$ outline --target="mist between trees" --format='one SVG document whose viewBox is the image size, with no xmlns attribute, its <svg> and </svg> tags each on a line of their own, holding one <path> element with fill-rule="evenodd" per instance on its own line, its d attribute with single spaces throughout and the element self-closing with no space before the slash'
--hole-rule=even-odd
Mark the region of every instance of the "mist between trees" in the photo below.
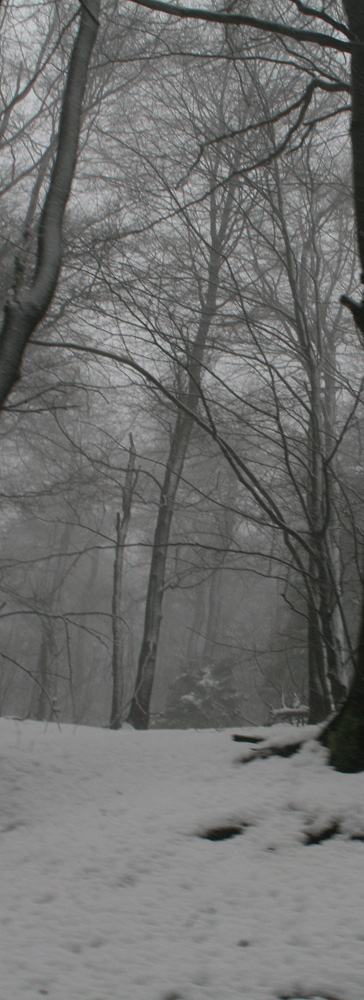
<svg viewBox="0 0 364 1000">
<path fill-rule="evenodd" d="M 0 32 L 3 114 L 1 121 L 1 291 L 5 315 L 0 340 L 0 391 L 2 403 L 1 714 L 120 727 L 124 719 L 136 726 L 225 726 L 285 719 L 323 721 L 345 701 L 360 747 L 352 767 L 364 766 L 362 654 L 356 652 L 363 591 L 363 400 L 362 305 L 348 297 L 358 291 L 355 220 L 361 258 L 364 200 L 355 127 L 349 142 L 351 91 L 354 80 L 354 120 L 363 76 L 364 13 L 359 5 L 331 2 L 321 11 L 291 0 L 267 3 L 200 12 L 154 3 L 73 4 L 2 2 Z"/>
</svg>

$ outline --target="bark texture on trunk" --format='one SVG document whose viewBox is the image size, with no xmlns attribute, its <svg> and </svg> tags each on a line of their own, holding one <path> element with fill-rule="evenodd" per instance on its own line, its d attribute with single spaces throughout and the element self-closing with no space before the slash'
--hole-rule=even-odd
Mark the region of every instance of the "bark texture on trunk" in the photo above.
<svg viewBox="0 0 364 1000">
<path fill-rule="evenodd" d="M 309 715 L 309 723 L 315 724 L 327 718 L 333 709 L 331 691 L 328 686 L 327 677 L 327 666 L 320 621 L 316 606 L 309 599 L 307 613 L 308 618 L 307 627 L 308 653 Z"/>
<path fill-rule="evenodd" d="M 350 773 L 364 771 L 364 614 L 360 629 L 355 672 L 353 681 L 348 695 L 337 716 L 332 719 L 321 735 L 321 741 L 330 751 L 329 762 L 339 771 Z"/>
<path fill-rule="evenodd" d="M 363 594 L 361 622 L 355 660 L 354 676 L 349 693 L 337 716 L 330 721 L 321 736 L 321 742 L 330 750 L 329 761 L 339 771 L 352 773 L 364 770 L 364 596 Z M 342 0 L 349 27 L 361 44 L 354 47 L 351 63 L 352 91 L 352 111 L 351 134 L 353 161 L 354 203 L 359 254 L 362 272 L 361 279 L 364 284 L 364 55 L 364 0 Z M 359 328 L 364 333 L 364 308 L 363 301 L 359 304 L 344 299 L 350 307 Z"/>
<path fill-rule="evenodd" d="M 360 44 L 354 45 L 351 60 L 352 111 L 351 128 L 351 136 L 353 165 L 354 199 L 358 246 L 362 272 L 362 280 L 364 284 L 364 56 L 363 52 L 364 36 L 364 7 L 363 0 L 343 0 L 343 5 L 346 15 L 349 28 Z"/>
<path fill-rule="evenodd" d="M 56 155 L 47 193 L 40 219 L 35 272 L 29 288 L 15 280 L 9 294 L 0 331 L 0 408 L 2 407 L 14 385 L 19 380 L 21 363 L 25 348 L 34 330 L 49 308 L 57 283 L 61 266 L 63 217 L 70 192 L 76 164 L 83 101 L 90 59 L 98 28 L 99 0 L 88 0 L 88 6 L 81 5 L 79 29 L 74 42 L 62 104 Z"/>
</svg>

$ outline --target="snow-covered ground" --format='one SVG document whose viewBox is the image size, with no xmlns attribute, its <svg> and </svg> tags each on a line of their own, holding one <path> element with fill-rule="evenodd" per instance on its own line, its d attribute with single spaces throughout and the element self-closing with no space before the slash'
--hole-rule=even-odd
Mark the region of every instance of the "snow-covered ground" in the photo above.
<svg viewBox="0 0 364 1000">
<path fill-rule="evenodd" d="M 272 1000 L 283 997 L 324 997 L 357 1000 L 364 999 L 364 842 L 350 838 L 364 836 L 364 775 L 339 775 L 325 765 L 325 754 L 311 741 L 291 759 L 274 758 L 238 765 L 244 745 L 231 742 L 231 731 L 154 731 L 138 733 L 128 728 L 117 733 L 103 730 L 0 720 L 1 791 L 0 1000 L 33 1000 L 45 995 L 54 1000 Z M 228 824 L 247 825 L 240 836 L 213 842 L 200 836 L 210 828 Z M 339 834 L 317 845 L 306 843 L 308 832 L 316 833 L 337 822 Z"/>
</svg>

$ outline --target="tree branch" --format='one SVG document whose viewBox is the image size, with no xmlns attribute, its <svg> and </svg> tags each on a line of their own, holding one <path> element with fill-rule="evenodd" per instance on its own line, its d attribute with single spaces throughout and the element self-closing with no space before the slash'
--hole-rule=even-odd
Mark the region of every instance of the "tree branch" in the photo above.
<svg viewBox="0 0 364 1000">
<path fill-rule="evenodd" d="M 362 46 L 360 42 L 345 41 L 325 33 L 296 28 L 281 23 L 241 14 L 232 14 L 225 11 L 212 11 L 202 8 L 187 8 L 178 4 L 167 3 L 162 0 L 128 0 L 150 10 L 157 11 L 181 18 L 194 19 L 226 25 L 246 26 L 255 29 L 284 37 L 288 37 L 301 42 L 313 43 L 325 48 L 330 48 L 343 52 L 352 52 L 355 47 Z"/>
</svg>

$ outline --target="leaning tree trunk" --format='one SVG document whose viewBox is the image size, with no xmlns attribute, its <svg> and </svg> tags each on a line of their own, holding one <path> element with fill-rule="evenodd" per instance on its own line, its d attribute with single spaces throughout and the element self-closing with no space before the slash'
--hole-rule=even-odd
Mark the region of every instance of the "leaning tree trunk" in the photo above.
<svg viewBox="0 0 364 1000">
<path fill-rule="evenodd" d="M 112 660 L 112 700 L 110 720 L 110 729 L 120 729 L 122 724 L 123 702 L 123 624 L 120 613 L 121 609 L 122 585 L 124 552 L 131 514 L 132 499 L 136 481 L 136 475 L 134 474 L 136 454 L 132 434 L 130 436 L 129 459 L 125 478 L 125 482 L 122 492 L 122 515 L 117 512 L 116 523 L 116 538 L 113 579 L 112 616 L 113 649 Z"/>
<path fill-rule="evenodd" d="M 216 174 L 211 177 L 212 187 L 210 198 L 210 245 L 207 269 L 207 283 L 206 292 L 202 299 L 201 311 L 195 338 L 187 358 L 188 380 L 183 400 L 189 412 L 178 415 L 173 432 L 163 485 L 161 489 L 159 509 L 154 538 L 147 596 L 143 635 L 135 688 L 129 712 L 128 721 L 137 728 L 141 729 L 149 727 L 150 705 L 153 687 L 161 622 L 169 539 L 176 495 L 199 402 L 202 368 L 208 334 L 213 320 L 216 314 L 219 277 L 230 229 L 232 212 L 236 211 L 235 199 L 237 184 L 237 168 L 242 154 L 239 148 L 234 153 L 231 164 L 232 172 L 227 182 L 219 220 L 214 188 Z"/>
<path fill-rule="evenodd" d="M 138 665 L 138 670 L 134 692 L 129 713 L 128 720 L 136 729 L 147 729 L 149 725 L 151 696 L 153 687 L 162 614 L 168 546 L 175 501 L 193 424 L 193 418 L 188 416 L 179 416 L 176 421 L 163 484 L 161 490 L 157 522 L 154 535 L 152 556 L 147 594 L 143 636 Z"/>
<path fill-rule="evenodd" d="M 169 538 L 174 509 L 175 500 L 194 422 L 193 414 L 197 412 L 202 365 L 206 342 L 211 323 L 216 311 L 218 276 L 221 264 L 221 254 L 212 246 L 210 254 L 209 279 L 205 305 L 202 314 L 189 361 L 188 389 L 185 396 L 185 402 L 191 414 L 178 414 L 173 432 L 164 480 L 161 489 L 157 522 L 154 537 L 145 613 L 144 629 L 135 688 L 128 718 L 129 722 L 138 729 L 149 728 L 150 704 L 154 680 L 157 653 L 161 622 Z"/>
<path fill-rule="evenodd" d="M 29 288 L 24 280 L 23 264 L 16 266 L 13 286 L 6 302 L 0 336 L 0 408 L 2 407 L 14 385 L 18 381 L 23 354 L 31 335 L 48 310 L 54 294 L 61 266 L 62 238 L 62 224 L 75 170 L 81 122 L 82 106 L 91 54 L 98 27 L 99 0 L 88 0 L 88 5 L 81 4 L 80 25 L 73 47 L 63 99 L 55 160 L 44 205 L 40 219 L 35 271 Z"/>
</svg>

